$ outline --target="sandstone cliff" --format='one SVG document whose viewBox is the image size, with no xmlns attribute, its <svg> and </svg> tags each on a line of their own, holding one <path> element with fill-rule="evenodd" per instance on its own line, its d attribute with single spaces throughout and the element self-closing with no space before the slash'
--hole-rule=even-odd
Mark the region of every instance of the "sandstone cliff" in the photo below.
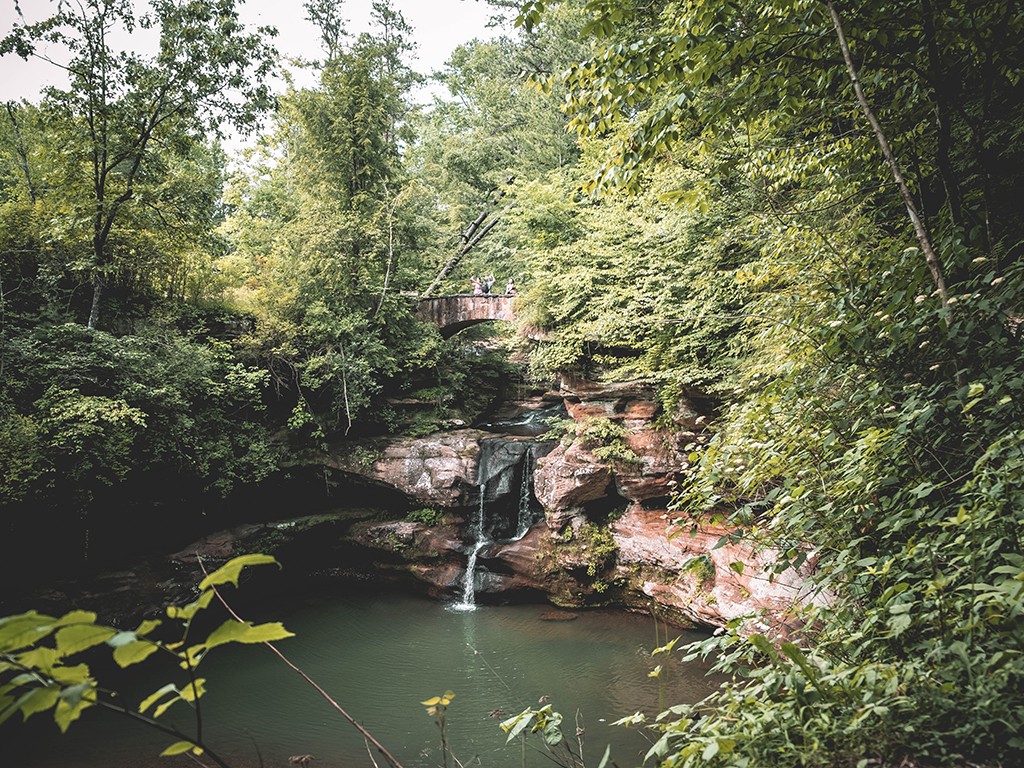
<svg viewBox="0 0 1024 768">
<path fill-rule="evenodd" d="M 810 557 L 802 573 L 777 569 L 778 553 L 740 541 L 722 541 L 730 531 L 710 524 L 680 530 L 666 507 L 685 475 L 692 447 L 710 437 L 704 425 L 711 416 L 709 402 L 697 392 L 687 394 L 672 414 L 663 413 L 651 386 L 639 381 L 608 385 L 565 379 L 559 391 L 569 417 L 581 424 L 592 418 L 616 424 L 629 461 L 603 460 L 594 442 L 570 436 L 555 444 L 467 429 L 425 437 L 373 441 L 324 458 L 324 466 L 398 491 L 414 502 L 432 505 L 441 522 L 430 525 L 412 521 L 359 524 L 350 535 L 351 542 L 393 578 L 408 578 L 438 597 L 455 595 L 464 577 L 470 529 L 483 493 L 485 515 L 508 514 L 528 493 L 539 514 L 526 535 L 511 541 L 508 526 L 478 553 L 477 599 L 492 601 L 544 597 L 561 606 L 618 605 L 655 612 L 679 622 L 718 627 L 739 616 L 759 614 L 763 623 L 786 629 L 792 606 L 809 598 L 805 578 L 814 558 Z M 535 464 L 524 470 L 521 461 L 529 453 Z"/>
</svg>

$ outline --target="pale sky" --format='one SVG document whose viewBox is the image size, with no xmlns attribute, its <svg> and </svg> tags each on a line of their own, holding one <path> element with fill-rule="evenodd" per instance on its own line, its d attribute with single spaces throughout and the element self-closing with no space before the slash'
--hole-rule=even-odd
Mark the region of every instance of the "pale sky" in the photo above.
<svg viewBox="0 0 1024 768">
<path fill-rule="evenodd" d="M 441 68 L 455 47 L 474 38 L 489 38 L 497 33 L 486 25 L 494 11 L 483 0 L 392 0 L 392 6 L 401 11 L 412 28 L 417 45 L 416 58 L 409 64 L 424 75 Z M 318 31 L 306 19 L 302 0 L 249 0 L 238 4 L 240 18 L 248 26 L 269 25 L 279 30 L 274 44 L 284 57 L 316 58 L 320 52 Z M 41 88 L 46 85 L 61 85 L 62 80 L 59 68 L 40 60 L 24 61 L 12 53 L 0 59 L 0 101 L 27 99 L 35 101 Z M 354 35 L 368 28 L 371 0 L 346 0 L 342 3 L 343 15 L 349 19 L 348 31 Z M 21 0 L 21 5 L 29 22 L 43 18 L 56 7 L 56 2 L 45 0 Z M 0 38 L 8 33 L 17 19 L 13 0 L 0 0 Z M 145 46 L 147 42 L 141 31 L 131 38 L 132 47 Z M 147 5 L 143 0 L 135 0 L 140 7 Z"/>
</svg>

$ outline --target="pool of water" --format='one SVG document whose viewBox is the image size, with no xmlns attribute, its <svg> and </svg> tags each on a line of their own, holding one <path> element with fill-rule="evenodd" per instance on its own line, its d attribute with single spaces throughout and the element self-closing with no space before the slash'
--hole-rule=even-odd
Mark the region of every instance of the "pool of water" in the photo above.
<svg viewBox="0 0 1024 768">
<path fill-rule="evenodd" d="M 528 743 L 507 745 L 497 723 L 529 706 L 548 702 L 565 717 L 565 733 L 574 737 L 578 710 L 589 765 L 596 765 L 608 744 L 619 767 L 639 765 L 650 741 L 640 733 L 609 725 L 614 720 L 637 711 L 657 712 L 660 695 L 667 704 L 698 701 L 714 687 L 701 665 L 672 664 L 670 682 L 660 691 L 658 681 L 649 677 L 656 631 L 650 618 L 613 612 L 580 613 L 574 621 L 544 621 L 544 606 L 483 607 L 471 612 L 453 611 L 440 604 L 402 595 L 312 599 L 276 614 L 296 636 L 278 644 L 281 650 L 324 688 L 408 768 L 427 768 L 442 765 L 437 727 L 420 702 L 451 688 L 457 694 L 446 712 L 451 753 L 465 766 L 551 766 L 551 762 Z M 206 741 L 234 766 L 288 766 L 288 756 L 312 754 L 311 768 L 372 767 L 363 738 L 321 699 L 311 687 L 263 647 L 218 648 L 202 665 L 210 692 L 202 699 Z M 89 709 L 64 737 L 39 715 L 25 727 L 9 721 L 0 730 L 3 752 L 20 768 L 131 768 L 195 766 L 187 756 L 155 757 L 171 740 L 113 714 Z M 175 670 L 163 670 L 130 683 L 132 701 L 175 677 Z M 703 635 L 683 632 L 683 643 Z"/>
</svg>

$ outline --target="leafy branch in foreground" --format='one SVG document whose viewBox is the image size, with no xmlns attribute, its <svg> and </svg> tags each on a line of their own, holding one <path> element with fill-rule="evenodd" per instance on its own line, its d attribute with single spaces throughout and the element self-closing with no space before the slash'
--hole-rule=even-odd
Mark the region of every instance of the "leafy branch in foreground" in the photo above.
<svg viewBox="0 0 1024 768">
<path fill-rule="evenodd" d="M 499 726 L 507 735 L 506 745 L 517 737 L 525 738 L 527 732 L 539 735 L 545 750 L 544 754 L 555 764 L 567 768 L 585 768 L 583 745 L 584 730 L 580 723 L 580 716 L 578 711 L 575 733 L 577 743 L 575 749 L 563 733 L 562 726 L 563 717 L 561 713 L 554 711 L 551 704 L 546 704 L 538 709 L 528 707 L 520 713 L 501 722 Z M 605 768 L 610 759 L 610 748 L 608 746 L 597 768 Z"/>
<path fill-rule="evenodd" d="M 443 765 L 447 768 L 449 749 L 447 742 L 446 717 L 446 710 L 456 695 L 452 690 L 447 690 L 441 695 L 432 697 L 420 703 L 426 707 L 426 713 L 434 718 L 439 728 L 442 759 Z"/>
<path fill-rule="evenodd" d="M 0 619 L 0 724 L 19 712 L 26 721 L 32 715 L 51 712 L 62 733 L 90 707 L 98 706 L 118 713 L 176 739 L 161 754 L 204 754 L 222 768 L 228 765 L 205 741 L 200 700 L 206 690 L 206 679 L 198 675 L 198 668 L 211 650 L 223 645 L 265 643 L 293 636 L 278 622 L 255 625 L 231 617 L 199 641 L 191 637 L 194 621 L 218 595 L 217 587 L 227 583 L 237 585 L 242 570 L 250 566 L 276 563 L 273 557 L 257 554 L 235 558 L 200 581 L 198 598 L 187 605 L 167 607 L 167 618 L 180 629 L 180 639 L 167 643 L 153 635 L 164 622 L 147 619 L 131 632 L 96 624 L 97 614 L 77 609 L 57 618 L 33 611 Z M 123 704 L 115 692 L 104 687 L 82 659 L 84 653 L 105 644 L 111 650 L 114 661 L 124 669 L 157 654 L 174 656 L 187 677 L 183 683 L 169 682 L 142 700 L 134 710 Z M 194 712 L 194 728 L 189 734 L 158 719 L 177 702 L 185 702 Z"/>
<path fill-rule="evenodd" d="M 351 717 L 332 697 L 272 645 L 272 641 L 294 636 L 277 622 L 255 625 L 242 619 L 230 606 L 218 588 L 229 582 L 237 587 L 242 570 L 253 565 L 278 564 L 270 555 L 254 554 L 234 558 L 211 574 L 200 561 L 205 578 L 198 584 L 199 597 L 185 606 L 168 606 L 167 617 L 180 625 L 181 640 L 167 643 L 151 636 L 163 622 L 155 620 L 144 621 L 135 631 L 123 631 L 96 624 L 96 613 L 76 610 L 56 619 L 33 611 L 0 619 L 0 724 L 19 712 L 26 721 L 29 716 L 51 710 L 62 733 L 90 706 L 98 706 L 118 713 L 177 739 L 160 754 L 164 756 L 186 753 L 205 754 L 222 768 L 229 768 L 223 759 L 209 748 L 204 739 L 202 711 L 199 700 L 206 690 L 206 679 L 197 676 L 197 669 L 212 648 L 234 643 L 266 645 L 278 658 L 316 689 L 394 768 L 403 768 L 387 749 Z M 101 686 L 86 663 L 69 664 L 72 658 L 104 644 L 111 648 L 114 661 L 123 668 L 139 663 L 159 652 L 174 656 L 187 675 L 185 684 L 167 683 L 142 700 L 134 711 L 123 704 L 114 691 Z M 190 633 L 194 619 L 216 598 L 231 616 L 202 640 L 190 643 Z M 187 734 L 158 720 L 169 708 L 181 700 L 190 706 L 194 714 L 194 732 Z"/>
</svg>

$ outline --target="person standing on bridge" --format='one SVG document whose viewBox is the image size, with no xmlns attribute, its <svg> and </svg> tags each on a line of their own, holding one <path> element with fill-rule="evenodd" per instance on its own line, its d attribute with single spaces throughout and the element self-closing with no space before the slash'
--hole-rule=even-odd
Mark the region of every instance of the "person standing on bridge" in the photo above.
<svg viewBox="0 0 1024 768">
<path fill-rule="evenodd" d="M 483 283 L 479 277 L 473 276 L 470 281 L 473 295 L 478 296 L 484 294 L 484 288 Z"/>
<path fill-rule="evenodd" d="M 510 276 L 506 284 L 505 293 L 508 296 L 515 296 L 517 293 L 517 289 L 513 278 Z"/>
<path fill-rule="evenodd" d="M 495 278 L 493 274 L 483 277 L 483 292 L 488 295 L 492 293 L 492 289 L 495 282 Z"/>
</svg>

